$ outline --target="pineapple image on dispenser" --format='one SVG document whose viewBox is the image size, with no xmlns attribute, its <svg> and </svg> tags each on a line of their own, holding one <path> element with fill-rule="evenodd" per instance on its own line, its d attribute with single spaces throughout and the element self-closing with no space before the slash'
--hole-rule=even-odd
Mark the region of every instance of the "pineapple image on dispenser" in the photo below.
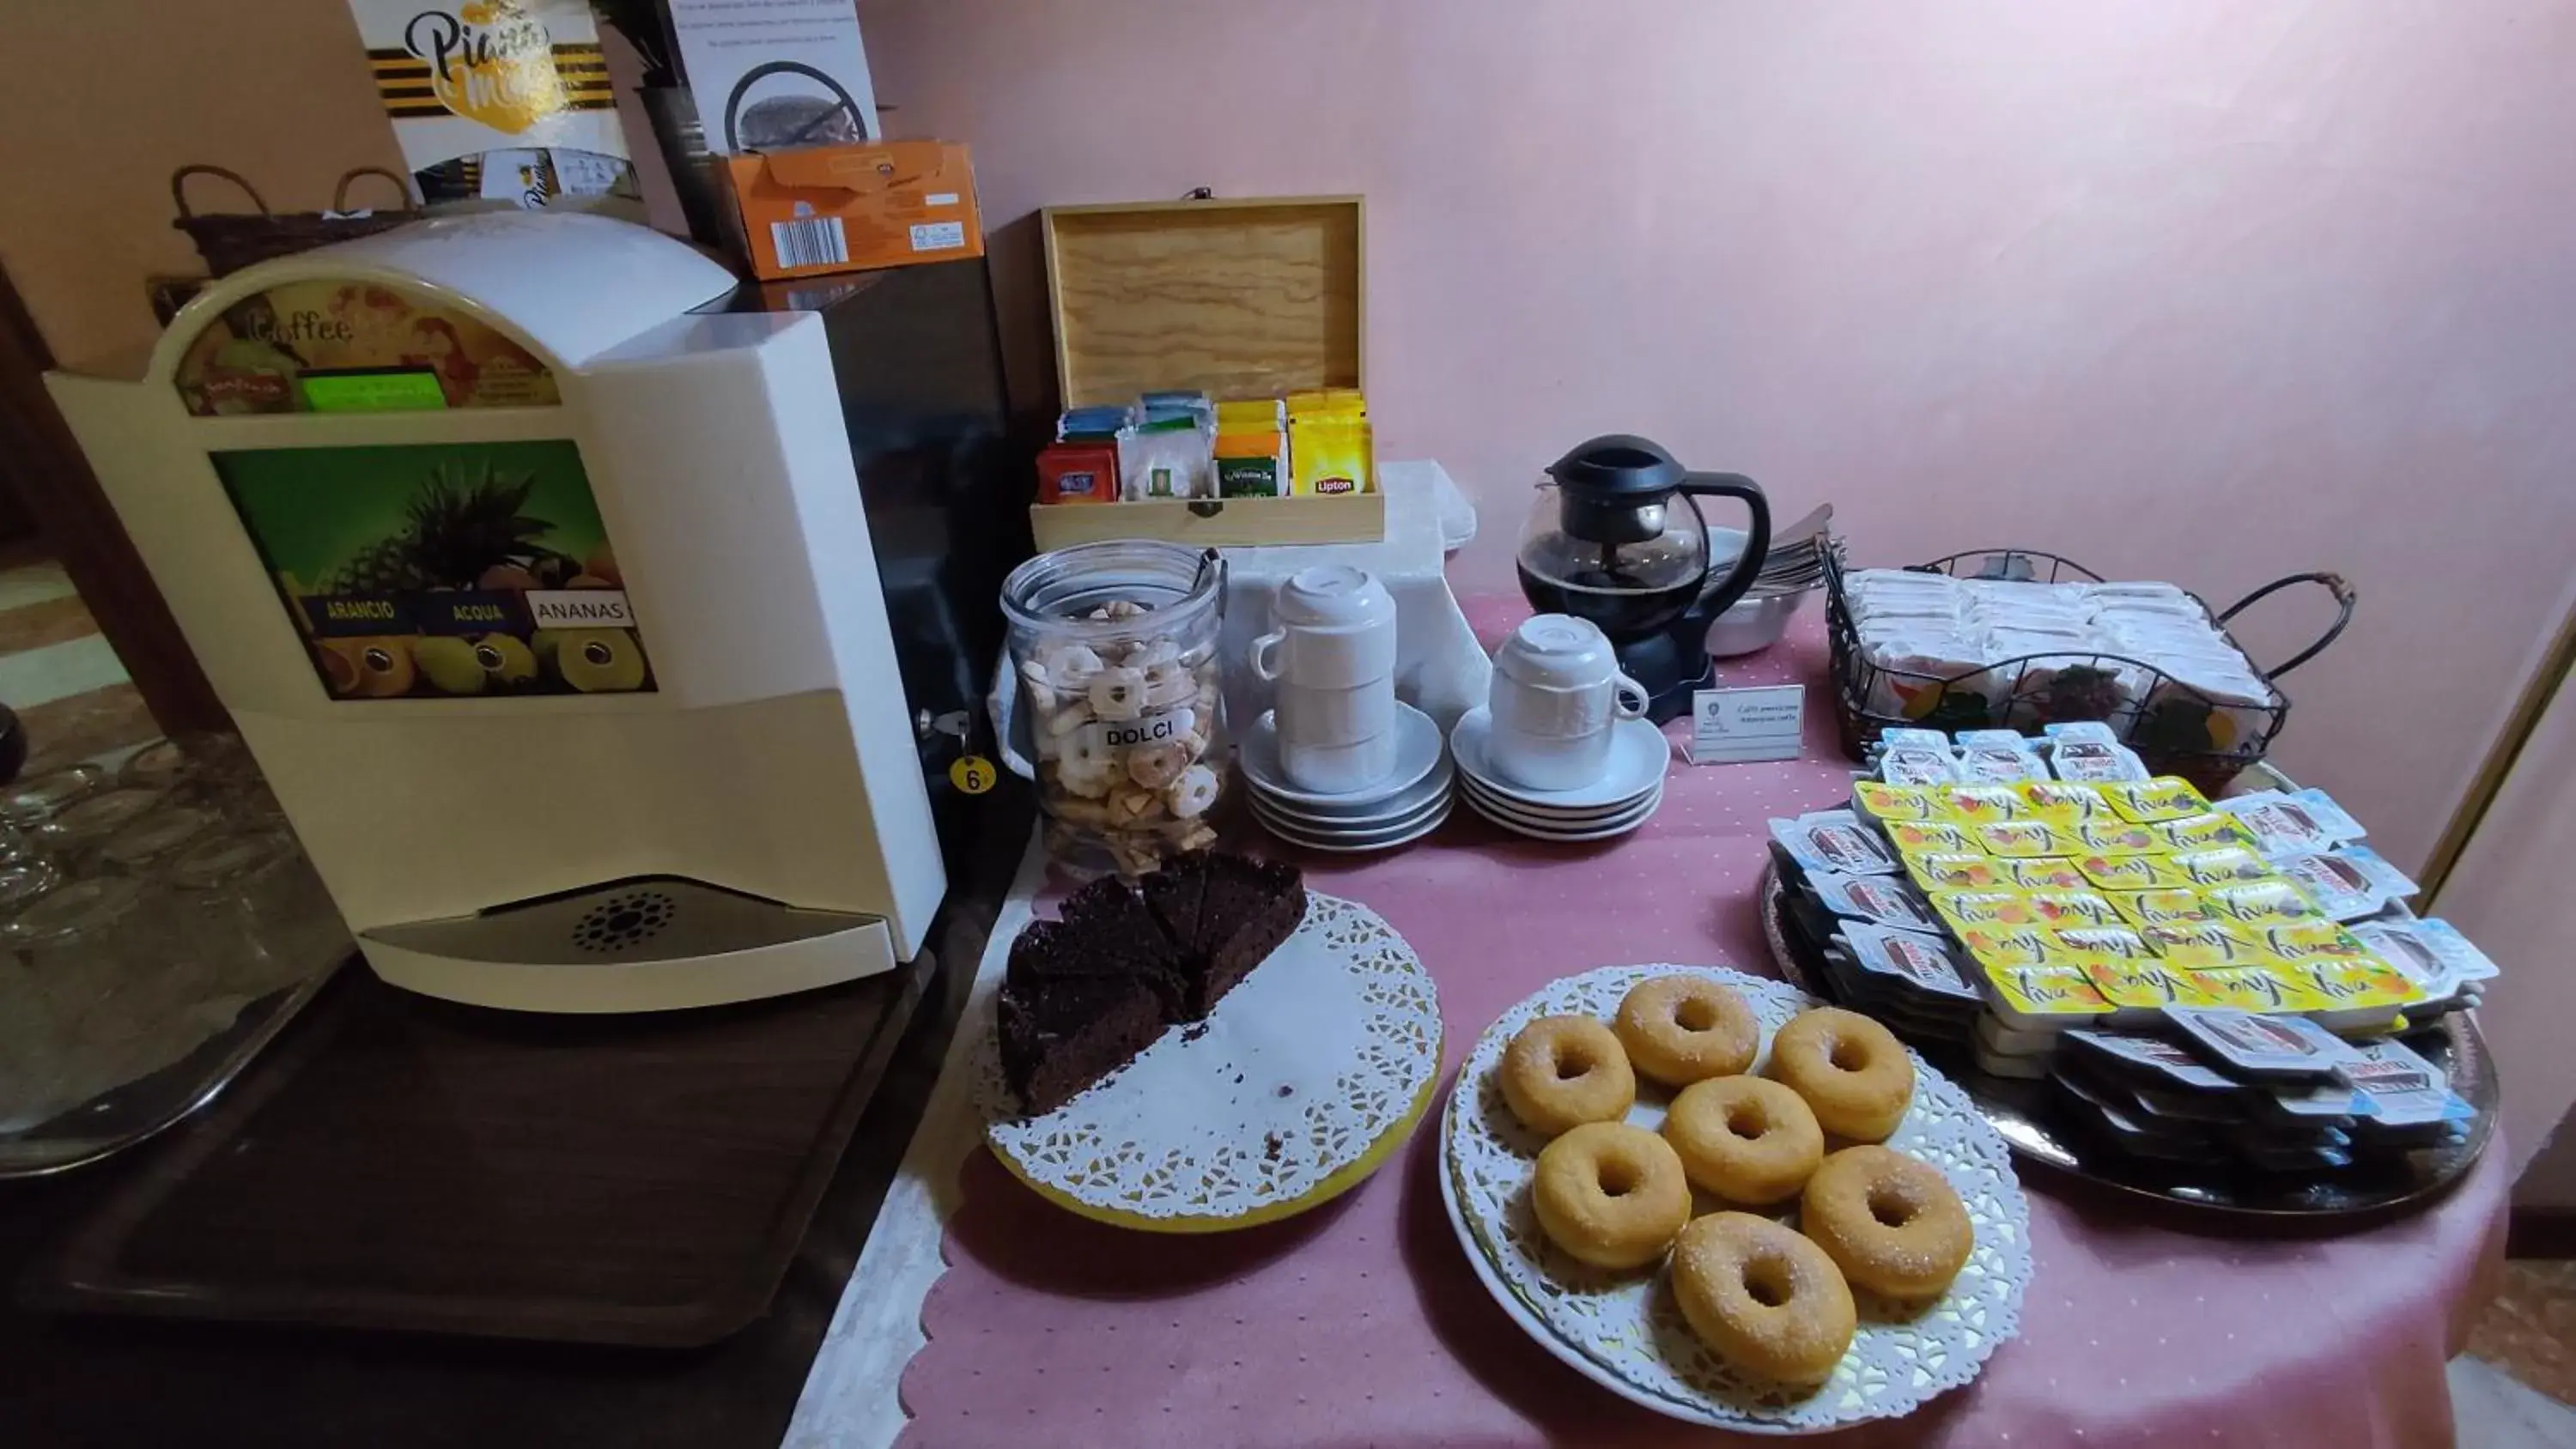
<svg viewBox="0 0 2576 1449">
<path fill-rule="evenodd" d="M 488 460 L 472 470 L 461 464 L 440 463 L 406 505 L 402 530 L 363 547 L 332 574 L 326 592 L 391 593 L 443 588 L 518 589 L 547 586 L 579 572 L 580 562 L 537 541 L 556 530 L 553 521 L 524 514 L 535 480 L 532 474 L 504 475 Z"/>
</svg>

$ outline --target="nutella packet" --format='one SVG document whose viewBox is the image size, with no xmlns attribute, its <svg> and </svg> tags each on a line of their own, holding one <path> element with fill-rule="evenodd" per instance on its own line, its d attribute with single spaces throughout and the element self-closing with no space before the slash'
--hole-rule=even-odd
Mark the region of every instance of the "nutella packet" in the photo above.
<svg viewBox="0 0 2576 1449">
<path fill-rule="evenodd" d="M 2054 781 L 2034 781 L 2012 787 L 2026 804 L 2025 814 L 2051 823 L 2070 826 L 2116 819 L 2098 789 L 2092 785 Z"/>
<path fill-rule="evenodd" d="M 1790 819 L 1772 818 L 1767 824 L 1775 845 L 1801 868 L 1864 875 L 1891 875 L 1900 869 L 1899 863 L 1878 835 L 1848 810 L 1815 812 Z"/>
<path fill-rule="evenodd" d="M 2248 848 L 2237 844 L 2212 849 L 2184 850 L 2162 858 L 2182 877 L 2181 883 L 2204 886 L 2240 881 L 2257 881 L 2273 877 L 2274 872 L 2268 861 Z"/>
<path fill-rule="evenodd" d="M 2367 847 L 2353 846 L 2333 851 L 2279 855 L 2272 862 L 2282 875 L 2302 889 L 2326 916 L 2348 922 L 2378 913 L 2390 904 L 2415 894 L 2419 887 L 2392 864 Z"/>
<path fill-rule="evenodd" d="M 2365 830 L 2323 791 L 2306 789 L 2294 792 L 2258 791 L 2214 802 L 2212 809 L 2236 818 L 2251 834 L 2258 849 L 2268 855 L 2315 853 L 2363 838 Z"/>
<path fill-rule="evenodd" d="M 1883 752 L 1879 764 L 1880 780 L 1890 785 L 1933 786 L 1951 784 L 1960 779 L 1956 757 L 1946 736 L 1937 731 L 1918 729 L 1888 729 L 1881 734 Z"/>
<path fill-rule="evenodd" d="M 2216 919 L 2215 914 L 2198 890 L 2186 887 L 2108 893 L 2109 898 L 2122 916 L 2133 925 L 2143 927 Z"/>
<path fill-rule="evenodd" d="M 2075 855 L 2082 848 L 2079 840 L 2067 829 L 2037 820 L 2008 820 L 1994 822 L 1976 827 L 1972 845 L 2001 857 L 2028 858 Z"/>
<path fill-rule="evenodd" d="M 1880 822 L 1921 821 L 1935 818 L 1939 811 L 1939 795 L 1935 787 L 1912 785 L 1893 785 L 1863 778 L 1854 783 L 1853 803 L 1855 811 L 1862 817 Z"/>
<path fill-rule="evenodd" d="M 1979 853 L 1984 849 L 1978 838 L 1969 828 L 1943 820 L 1915 822 L 1890 822 L 1885 827 L 1888 837 L 1901 853 Z"/>
<path fill-rule="evenodd" d="M 2177 852 L 2197 851 L 2228 847 L 2253 848 L 2256 844 L 2255 835 L 2234 817 L 2213 810 L 2204 813 L 2156 823 L 2147 827 L 2171 850 Z"/>
<path fill-rule="evenodd" d="M 2200 896 L 2217 917 L 2241 923 L 2264 926 L 2322 919 L 2322 914 L 2308 897 L 2286 879 L 2265 881 L 2237 882 L 2205 888 Z"/>
<path fill-rule="evenodd" d="M 2113 1009 L 2079 966 L 2037 964 L 2015 967 L 1985 969 L 1987 1008 L 2001 1025 L 2024 1031 L 2070 1025 L 2109 1014 Z"/>
<path fill-rule="evenodd" d="M 2004 868 L 2017 862 L 2003 861 L 1980 852 L 1926 852 L 1903 854 L 1903 861 L 1907 874 L 1927 891 L 1990 890 L 2016 885 Z"/>
<path fill-rule="evenodd" d="M 2047 759 L 2052 771 L 2060 781 L 2106 784 L 2146 781 L 2150 773 L 2140 756 L 2121 743 L 2109 725 L 2099 721 L 2074 721 L 2048 724 L 2043 730 L 2048 742 Z"/>
<path fill-rule="evenodd" d="M 1983 1001 L 1976 975 L 1941 936 L 1877 926 L 1864 922 L 1846 923 L 1839 931 L 1851 958 L 1863 971 L 1887 979 L 1906 990 L 1971 1005 Z"/>
<path fill-rule="evenodd" d="M 2383 1128 L 2423 1127 L 2474 1118 L 2475 1109 L 2449 1089 L 2445 1073 L 2400 1042 L 2387 1040 L 2346 1048 L 2347 1055 L 2333 1067 L 2335 1077 L 2353 1089 L 2368 1106 L 2373 1125 Z"/>
<path fill-rule="evenodd" d="M 1964 783 L 2007 784 L 2048 779 L 2048 773 L 2031 739 L 2012 730 L 1979 729 L 1958 731 L 1955 739 L 1960 780 Z"/>
<path fill-rule="evenodd" d="M 1808 873 L 1807 882 L 1825 908 L 1836 916 L 1915 930 L 1939 931 L 1942 925 L 1926 904 L 1900 877 L 1855 875 L 1817 869 Z"/>
<path fill-rule="evenodd" d="M 2245 1075 L 2269 1077 L 2323 1077 L 2338 1074 L 2338 1068 L 2355 1059 L 2355 1049 L 2322 1027 L 2301 1018 L 2263 1015 L 2227 1008 L 2174 1007 L 2165 1012 L 2166 1019 L 2182 1033 L 2188 1045 L 2225 1067 Z"/>
<path fill-rule="evenodd" d="M 2497 965 L 2446 921 L 2439 918 L 2422 918 L 2411 923 L 2415 933 L 2430 944 L 2445 961 L 2458 969 L 2464 983 L 2484 982 L 2500 974 Z"/>
<path fill-rule="evenodd" d="M 2074 825 L 2075 835 L 2084 853 L 2109 856 L 2168 853 L 2168 848 L 2149 825 L 2113 818 L 2102 820 L 2089 820 Z"/>
<path fill-rule="evenodd" d="M 2267 967 L 2277 960 L 2261 938 L 2245 928 L 2213 917 L 2170 921 L 2143 926 L 2140 932 L 2158 954 L 2181 970 L 2208 970 L 2244 967 Z"/>
<path fill-rule="evenodd" d="M 2236 1092 L 2242 1084 L 2214 1070 L 2184 1049 L 2157 1037 L 2087 1030 L 2065 1034 L 2066 1042 L 2099 1059 L 2101 1064 L 2194 1092 Z"/>
<path fill-rule="evenodd" d="M 2123 818 L 2138 823 L 2156 823 L 2208 812 L 2212 805 L 2195 786 L 2177 777 L 2165 776 L 2132 783 L 2105 784 L 2099 791 L 2113 811 Z"/>
</svg>

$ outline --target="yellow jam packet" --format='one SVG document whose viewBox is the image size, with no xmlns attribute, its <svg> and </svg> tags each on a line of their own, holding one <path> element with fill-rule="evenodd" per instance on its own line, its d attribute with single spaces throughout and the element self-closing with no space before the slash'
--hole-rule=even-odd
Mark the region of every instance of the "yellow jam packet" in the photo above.
<svg viewBox="0 0 2576 1449">
<path fill-rule="evenodd" d="M 2212 911 L 2222 918 L 2254 925 L 2270 925 L 2322 919 L 2322 914 L 2313 903 L 2286 879 L 2238 882 L 2205 888 L 2200 894 Z"/>
<path fill-rule="evenodd" d="M 1934 892 L 1930 898 L 1934 909 L 1955 929 L 1986 925 L 2026 926 L 2037 924 L 2039 919 L 2024 895 L 2011 891 Z"/>
<path fill-rule="evenodd" d="M 2110 899 L 2123 916 L 2134 925 L 2142 927 L 2180 922 L 2211 919 L 2214 913 L 2198 891 L 2187 887 L 2170 887 L 2159 889 L 2110 893 Z"/>
<path fill-rule="evenodd" d="M 2009 1027 L 2062 1024 L 2069 1019 L 2103 1015 L 2113 1009 L 2080 966 L 2057 964 L 1986 969 L 1986 981 L 1990 1008 Z"/>
<path fill-rule="evenodd" d="M 2072 859 L 2060 857 L 2018 858 L 1987 857 L 2001 872 L 2007 885 L 2027 890 L 2084 890 L 2090 885 Z"/>
<path fill-rule="evenodd" d="M 2235 817 L 2213 811 L 2167 820 L 2150 827 L 2169 849 L 2179 852 L 2204 850 L 2227 846 L 2255 847 L 2256 838 Z"/>
<path fill-rule="evenodd" d="M 2087 960 L 2083 968 L 2089 981 L 2106 1001 L 2124 1011 L 2155 1011 L 2170 1006 L 2202 1007 L 2220 1005 L 2198 984 L 2203 978 L 2173 969 L 2165 962 L 2150 960 Z"/>
<path fill-rule="evenodd" d="M 2112 811 L 2092 783 L 2049 780 L 2024 782 L 2011 787 L 2023 798 L 2026 815 L 2060 825 L 2072 825 L 2111 818 Z"/>
<path fill-rule="evenodd" d="M 2141 823 L 2166 821 L 2209 812 L 2210 804 L 2199 790 L 2188 782 L 2177 777 L 2165 776 L 2142 782 L 2103 782 L 2096 787 L 2109 807 L 2124 819 Z"/>
<path fill-rule="evenodd" d="M 2259 1013 L 2303 1013 L 2324 1009 L 2325 1003 L 2299 983 L 2269 967 L 2256 966 L 2192 972 L 2195 983 L 2212 1001 L 2212 1005 Z"/>
<path fill-rule="evenodd" d="M 1934 791 L 1922 786 L 1893 785 L 1871 780 L 1855 781 L 1853 797 L 1855 807 L 1861 814 L 1883 822 L 1922 821 L 1934 818 L 1938 812 L 1938 799 Z"/>
<path fill-rule="evenodd" d="M 2079 853 L 2075 858 L 2078 869 L 2095 888 L 2114 891 L 2129 891 L 2188 886 L 2194 883 L 2190 875 L 2175 865 L 2169 856 L 2151 855 L 2108 856 L 2098 853 Z"/>
<path fill-rule="evenodd" d="M 2215 918 L 2169 922 L 2141 927 L 2141 934 L 2165 960 L 2182 970 L 2211 970 L 2238 967 L 2267 967 L 2279 960 L 2262 941 L 2242 927 Z"/>
<path fill-rule="evenodd" d="M 1981 853 L 1984 849 L 1968 829 L 1951 822 L 1934 820 L 1913 822 L 1898 821 L 1885 823 L 1886 833 L 1901 852 Z"/>
<path fill-rule="evenodd" d="M 2012 785 L 1994 784 L 1951 786 L 1940 793 L 1942 814 L 1949 820 L 1971 827 L 1991 823 L 2026 818 L 2030 812 L 2024 797 Z"/>
<path fill-rule="evenodd" d="M 2164 853 L 2169 849 L 2147 825 L 2114 819 L 2082 822 L 2072 827 L 2084 852 L 2111 856 Z"/>
<path fill-rule="evenodd" d="M 1955 933 L 1981 967 L 1995 969 L 2047 965 L 2077 965 L 2057 944 L 2047 931 L 2036 926 L 1994 924 L 1953 927 Z"/>
<path fill-rule="evenodd" d="M 2382 959 L 2372 957 L 2361 960 L 2338 961 L 2317 959 L 2293 962 L 2278 968 L 2274 972 L 2328 1003 L 2328 1010 L 2343 1011 L 2371 1008 L 2395 1009 L 2423 999 L 2423 989 Z"/>
<path fill-rule="evenodd" d="M 2158 959 L 2156 952 L 2141 934 L 2124 923 L 2099 926 L 2061 926 L 2052 931 L 2052 940 L 2075 957 L 2087 960 L 2148 961 Z"/>
<path fill-rule="evenodd" d="M 2281 960 L 2289 962 L 2320 960 L 2353 962 L 2378 960 L 2365 943 L 2338 923 L 2322 918 L 2269 926 L 2264 930 L 2263 941 Z"/>
<path fill-rule="evenodd" d="M 2043 821 L 2026 819 L 1994 822 L 1977 827 L 1974 835 L 1979 846 L 1994 855 L 2021 858 L 2074 855 L 2079 847 L 2071 832 L 2064 828 Z"/>
<path fill-rule="evenodd" d="M 2052 927 L 2118 927 L 2125 931 L 2127 924 L 2108 897 L 2088 889 L 2043 889 L 2025 891 L 2023 898 L 2037 920 Z"/>
<path fill-rule="evenodd" d="M 2004 868 L 2011 863 L 1980 853 L 1925 852 L 1900 854 L 1909 876 L 1927 891 L 1960 891 L 1989 890 L 2013 885 Z"/>
<path fill-rule="evenodd" d="M 2166 858 L 2183 879 L 2179 883 L 2203 886 L 2274 878 L 2275 873 L 2267 861 L 2250 849 L 2240 846 L 2223 846 L 2212 849 L 2179 852 Z"/>
</svg>

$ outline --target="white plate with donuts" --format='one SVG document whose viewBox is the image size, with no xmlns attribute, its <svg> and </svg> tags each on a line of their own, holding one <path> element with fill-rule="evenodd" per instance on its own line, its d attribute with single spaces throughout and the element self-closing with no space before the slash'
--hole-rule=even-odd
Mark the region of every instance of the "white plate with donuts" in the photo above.
<svg viewBox="0 0 2576 1449">
<path fill-rule="evenodd" d="M 1787 984 L 1718 966 L 1613 966 L 1558 980 L 1509 1009 L 1478 1037 L 1442 1116 L 1442 1199 L 1475 1274 L 1514 1321 L 1559 1359 L 1620 1396 L 1684 1421 L 1756 1434 L 1809 1434 L 1902 1415 L 1973 1378 L 1996 1346 L 2013 1336 L 2031 1271 L 2027 1205 L 2005 1145 L 1963 1091 L 1883 1032 L 1838 1013 L 1804 1023 L 1778 1069 L 1772 1048 L 1784 1024 L 1824 1004 Z M 1589 1018 L 1532 1031 L 1508 1091 L 1504 1067 L 1515 1039 L 1540 1018 Z M 1630 1020 L 1612 1027 L 1634 988 L 1678 977 L 1639 996 Z M 1709 1076 L 1679 1093 L 1656 1080 Z M 1909 1067 L 1911 1093 L 1891 1096 Z"/>
</svg>

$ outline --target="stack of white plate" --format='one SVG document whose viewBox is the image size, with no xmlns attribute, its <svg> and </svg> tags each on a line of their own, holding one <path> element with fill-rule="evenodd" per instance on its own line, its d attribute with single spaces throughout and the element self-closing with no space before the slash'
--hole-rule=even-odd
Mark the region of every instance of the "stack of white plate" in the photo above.
<svg viewBox="0 0 2576 1449">
<path fill-rule="evenodd" d="M 1397 764 L 1385 778 L 1362 789 L 1338 794 L 1303 790 L 1288 778 L 1281 761 L 1275 711 L 1263 713 L 1247 732 L 1238 753 L 1252 813 L 1264 828 L 1284 841 L 1322 852 L 1382 851 L 1430 835 L 1447 817 L 1451 809 L 1453 772 L 1436 721 L 1400 701 L 1396 704 Z"/>
<path fill-rule="evenodd" d="M 1485 746 L 1491 726 L 1491 712 L 1480 707 L 1463 716 L 1449 738 L 1460 792 L 1474 811 L 1504 828 L 1534 838 L 1556 841 L 1597 841 L 1621 835 L 1642 825 L 1661 804 L 1671 749 L 1660 729 L 1643 718 L 1614 722 L 1609 759 L 1601 779 L 1577 789 L 1540 791 L 1516 784 L 1494 768 Z"/>
</svg>

